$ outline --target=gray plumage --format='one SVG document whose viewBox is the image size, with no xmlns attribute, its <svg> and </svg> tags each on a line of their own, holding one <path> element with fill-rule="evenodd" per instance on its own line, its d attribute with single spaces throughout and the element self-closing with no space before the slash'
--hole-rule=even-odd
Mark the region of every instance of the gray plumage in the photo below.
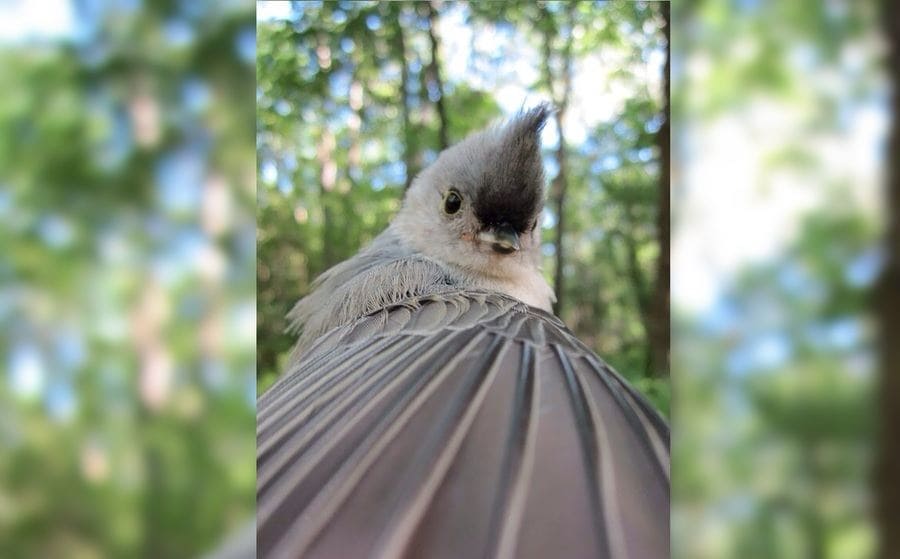
<svg viewBox="0 0 900 559">
<path fill-rule="evenodd" d="M 335 329 L 315 341 L 307 354 L 258 401 L 257 556 L 282 559 L 431 558 L 661 558 L 669 556 L 669 434 L 667 425 L 633 388 L 578 340 L 552 315 L 503 295 L 468 289 L 439 292 L 403 301 Z"/>
<path fill-rule="evenodd" d="M 643 397 L 549 313 L 553 294 L 540 273 L 539 219 L 544 183 L 537 138 L 549 111 L 544 105 L 519 115 L 508 124 L 480 132 L 448 150 L 415 180 L 391 226 L 356 256 L 328 270 L 289 314 L 301 335 L 286 373 L 257 401 L 257 549 L 258 557 L 343 559 L 370 558 L 668 558 L 669 526 L 669 428 Z"/>
<path fill-rule="evenodd" d="M 547 311 L 555 297 L 540 272 L 540 216 L 544 195 L 544 177 L 540 154 L 540 133 L 550 112 L 549 106 L 541 105 L 520 114 L 509 122 L 474 134 L 441 154 L 436 162 L 414 180 L 398 214 L 387 230 L 354 257 L 329 269 L 318 278 L 311 293 L 299 301 L 288 315 L 292 331 L 301 333 L 292 360 L 297 359 L 313 340 L 328 330 L 392 303 L 449 286 L 481 288 L 503 292 Z M 520 247 L 512 253 L 498 253 L 485 239 L 485 233 L 506 226 L 518 235 Z M 457 214 L 448 215 L 441 209 L 445 196 L 451 188 L 462 196 L 462 206 Z"/>
</svg>

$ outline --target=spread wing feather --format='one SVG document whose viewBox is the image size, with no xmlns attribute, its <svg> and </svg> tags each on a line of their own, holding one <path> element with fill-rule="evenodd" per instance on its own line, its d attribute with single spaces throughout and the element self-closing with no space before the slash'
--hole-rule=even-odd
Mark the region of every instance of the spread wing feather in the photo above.
<svg viewBox="0 0 900 559">
<path fill-rule="evenodd" d="M 633 388 L 570 333 L 556 318 L 499 294 L 457 291 L 419 297 L 384 309 L 323 335 L 258 402 L 258 477 L 257 550 L 260 557 L 292 558 L 423 557 L 433 558 L 488 557 L 613 557 L 650 559 L 669 556 L 669 434 L 667 425 Z"/>
</svg>

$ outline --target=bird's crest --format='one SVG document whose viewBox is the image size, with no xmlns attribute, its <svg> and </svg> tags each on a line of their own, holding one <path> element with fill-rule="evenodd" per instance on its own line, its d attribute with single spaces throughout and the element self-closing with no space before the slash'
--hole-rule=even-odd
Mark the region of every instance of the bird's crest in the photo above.
<svg viewBox="0 0 900 559">
<path fill-rule="evenodd" d="M 481 169 L 480 186 L 475 202 L 475 212 L 483 223 L 509 222 L 519 231 L 527 230 L 538 213 L 543 202 L 544 190 L 544 175 L 540 152 L 540 133 L 552 111 L 549 105 L 542 104 L 521 112 L 497 130 L 496 144 Z"/>
</svg>

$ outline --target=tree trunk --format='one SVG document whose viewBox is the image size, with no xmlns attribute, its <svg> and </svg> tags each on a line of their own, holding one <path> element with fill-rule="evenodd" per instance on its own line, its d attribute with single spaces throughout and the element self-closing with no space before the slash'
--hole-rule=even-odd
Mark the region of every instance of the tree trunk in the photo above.
<svg viewBox="0 0 900 559">
<path fill-rule="evenodd" d="M 336 143 L 335 135 L 325 127 L 317 149 L 317 157 L 319 164 L 320 178 L 319 176 L 320 196 L 323 212 L 322 222 L 323 232 L 323 269 L 327 269 L 336 263 L 334 224 L 332 205 L 337 172 L 337 167 L 333 155 Z"/>
<path fill-rule="evenodd" d="M 657 143 L 660 154 L 660 168 L 658 194 L 657 224 L 657 235 L 659 247 L 659 256 L 657 261 L 655 286 L 648 324 L 648 332 L 651 360 L 651 370 L 653 375 L 664 376 L 669 374 L 670 323 L 670 148 L 670 82 L 669 78 L 671 54 L 670 41 L 670 3 L 664 2 L 659 4 L 665 24 L 664 32 L 666 39 L 666 60 L 663 71 L 663 121 L 657 135 Z"/>
<path fill-rule="evenodd" d="M 337 177 L 337 166 L 334 156 L 336 140 L 334 135 L 325 123 L 317 149 L 316 156 L 319 166 L 319 173 L 320 201 L 323 213 L 322 219 L 323 237 L 323 260 L 322 271 L 337 263 L 335 248 L 334 223 L 332 205 L 332 199 Z M 329 69 L 332 63 L 331 51 L 326 38 L 322 35 L 318 35 L 318 47 L 316 52 L 320 67 Z M 323 102 L 323 112 L 326 109 Z"/>
<path fill-rule="evenodd" d="M 559 143 L 555 155 L 557 164 L 559 169 L 552 186 L 554 208 L 557 219 L 554 243 L 555 251 L 554 289 L 557 299 L 554 305 L 554 312 L 558 317 L 562 312 L 564 300 L 564 267 L 565 263 L 564 246 L 565 216 L 564 212 L 567 186 L 566 175 L 566 158 L 565 139 L 563 127 L 564 109 L 560 108 L 556 114 L 555 118 L 559 134 Z"/>
<path fill-rule="evenodd" d="M 889 209 L 885 245 L 886 263 L 874 296 L 875 312 L 880 324 L 881 357 L 880 362 L 880 384 L 877 392 L 880 396 L 881 417 L 879 439 L 879 453 L 875 479 L 881 542 L 880 557 L 886 559 L 900 557 L 900 486 L 897 479 L 900 474 L 900 439 L 897 435 L 897 428 L 900 424 L 900 287 L 900 195 L 900 20 L 897 16 L 894 3 L 886 0 L 882 2 L 884 31 L 888 48 L 887 67 L 892 87 L 892 123 L 886 160 L 888 165 L 885 198 Z"/>
<path fill-rule="evenodd" d="M 536 21 L 536 25 L 543 30 L 543 40 L 542 47 L 543 53 L 542 68 L 549 92 L 556 108 L 555 119 L 558 131 L 559 141 L 555 154 L 558 172 L 551 185 L 551 199 L 557 219 L 554 242 L 555 254 L 554 289 L 557 299 L 553 308 L 555 315 L 560 316 L 564 308 L 565 264 L 564 238 L 565 234 L 565 206 L 567 186 L 567 158 L 564 126 L 563 125 L 571 90 L 572 73 L 571 64 L 572 34 L 570 29 L 563 48 L 559 92 L 556 86 L 557 78 L 554 74 L 551 62 L 552 52 L 552 42 L 557 30 L 548 26 L 547 22 L 552 21 L 553 15 L 543 6 L 539 15 L 546 21 Z M 572 17 L 572 4 L 566 10 L 567 24 L 571 29 Z"/>
<path fill-rule="evenodd" d="M 650 307 L 652 303 L 646 277 L 642 272 L 637 255 L 638 247 L 633 236 L 629 235 L 618 229 L 611 229 L 606 232 L 609 244 L 609 255 L 607 261 L 618 277 L 626 277 L 633 287 L 630 291 L 633 296 L 634 303 L 639 312 L 640 322 L 644 335 L 640 345 L 645 348 L 645 362 L 644 376 L 652 376 L 653 366 L 653 355 L 651 350 L 644 342 L 650 335 Z M 622 258 L 618 257 L 618 245 L 622 248 Z M 634 226 L 633 222 L 629 220 L 628 229 L 633 230 Z M 626 214 L 630 214 L 631 209 L 626 207 Z"/>
<path fill-rule="evenodd" d="M 633 235 L 620 234 L 626 253 L 626 260 L 627 274 L 632 285 L 644 332 L 648 339 L 652 341 L 654 330 L 653 298 L 651 299 L 644 275 L 641 270 L 637 255 L 637 246 Z M 645 376 L 654 376 L 657 365 L 656 356 L 652 344 L 647 348 L 645 366 Z"/>
<path fill-rule="evenodd" d="M 443 82 L 440 73 L 440 61 L 439 57 L 440 43 L 438 33 L 436 26 L 437 20 L 437 12 L 432 1 L 422 3 L 425 8 L 428 20 L 428 33 L 430 41 L 431 51 L 431 59 L 428 70 L 429 78 L 437 92 L 437 98 L 434 102 L 437 112 L 439 120 L 439 141 L 441 150 L 445 149 L 449 146 L 448 131 L 448 123 L 445 104 Z"/>
<path fill-rule="evenodd" d="M 348 170 L 347 174 L 351 188 L 356 184 L 356 178 L 361 172 L 361 131 L 363 116 L 364 87 L 354 70 L 354 77 L 352 80 L 349 92 L 349 101 L 351 110 L 353 111 L 348 120 L 348 128 L 350 144 L 348 151 Z"/>
<path fill-rule="evenodd" d="M 366 92 L 370 90 L 366 74 L 363 69 L 363 56 L 360 49 L 356 49 L 349 59 L 352 64 L 351 81 L 348 93 L 349 106 L 352 112 L 348 118 L 348 124 L 349 146 L 347 154 L 347 182 L 348 190 L 353 190 L 357 188 L 359 179 L 362 175 L 362 127 L 364 123 L 364 112 Z M 354 212 L 352 196 L 343 196 L 347 212 Z"/>
<path fill-rule="evenodd" d="M 403 124 L 402 130 L 404 141 L 403 156 L 405 168 L 405 174 L 404 191 L 408 190 L 417 172 L 413 150 L 412 129 L 409 102 L 409 68 L 406 56 L 406 47 L 403 27 L 398 25 L 396 39 L 396 47 L 401 69 L 401 89 L 400 93 Z"/>
<path fill-rule="evenodd" d="M 138 360 L 139 374 L 135 376 L 134 392 L 137 396 L 137 417 L 140 428 L 142 465 L 144 477 L 141 510 L 143 531 L 142 538 L 142 557 L 149 558 L 171 556 L 174 550 L 164 536 L 162 526 L 165 516 L 165 463 L 158 440 L 152 435 L 159 426 L 159 413 L 171 396 L 172 377 L 171 362 L 163 338 L 167 325 L 164 312 L 159 311 L 165 305 L 165 291 L 150 274 L 140 287 L 140 295 L 131 313 L 133 348 Z"/>
<path fill-rule="evenodd" d="M 142 507 L 142 558 L 153 559 L 164 556 L 172 551 L 165 544 L 166 539 L 161 532 L 160 526 L 165 515 L 164 493 L 165 489 L 165 476 L 161 454 L 157 444 L 153 441 L 150 435 L 154 421 L 154 416 L 141 405 L 138 411 L 138 416 L 143 428 L 143 445 L 142 452 L 144 483 Z"/>
</svg>

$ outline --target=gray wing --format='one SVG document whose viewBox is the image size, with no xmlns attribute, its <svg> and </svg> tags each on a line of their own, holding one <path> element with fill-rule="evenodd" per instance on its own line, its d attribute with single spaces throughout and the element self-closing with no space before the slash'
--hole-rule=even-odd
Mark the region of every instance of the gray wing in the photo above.
<svg viewBox="0 0 900 559">
<path fill-rule="evenodd" d="M 360 558 L 379 557 L 472 558 L 623 557 L 646 559 L 669 556 L 669 432 L 666 424 L 634 389 L 578 340 L 556 318 L 501 295 L 469 291 L 423 296 L 382 310 L 326 334 L 258 402 L 257 550 L 260 557 Z"/>
</svg>

